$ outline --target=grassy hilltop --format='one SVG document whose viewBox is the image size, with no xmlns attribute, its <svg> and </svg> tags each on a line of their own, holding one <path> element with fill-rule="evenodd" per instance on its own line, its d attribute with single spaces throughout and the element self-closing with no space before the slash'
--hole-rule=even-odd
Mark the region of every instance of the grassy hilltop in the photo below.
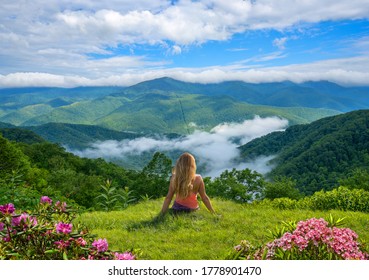
<svg viewBox="0 0 369 280">
<path fill-rule="evenodd" d="M 344 226 L 353 229 L 364 240 L 369 240 L 369 214 L 358 212 L 347 212 L 334 210 L 330 211 L 292 210 L 278 210 L 267 206 L 240 204 L 234 202 L 217 199 L 211 199 L 218 215 L 211 215 L 202 204 L 199 211 L 186 215 L 174 216 L 167 214 L 163 220 L 154 220 L 161 209 L 163 198 L 140 203 L 121 211 L 85 213 L 78 219 L 84 224 L 95 234 L 102 238 L 107 238 L 110 247 L 114 250 L 124 250 L 128 248 L 140 249 L 142 252 L 141 259 L 156 260 L 211 260 L 224 259 L 234 246 L 238 245 L 241 240 L 248 240 L 254 245 L 259 245 L 271 241 L 268 237 L 268 230 L 273 230 L 284 221 L 297 221 L 312 218 L 327 218 L 330 214 L 338 218 L 346 217 Z"/>
</svg>

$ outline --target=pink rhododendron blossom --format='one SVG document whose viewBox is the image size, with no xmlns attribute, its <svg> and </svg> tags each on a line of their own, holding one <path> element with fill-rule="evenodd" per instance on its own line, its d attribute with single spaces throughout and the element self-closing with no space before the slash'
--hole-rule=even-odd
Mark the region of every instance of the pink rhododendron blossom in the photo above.
<svg viewBox="0 0 369 280">
<path fill-rule="evenodd" d="M 117 260 L 135 260 L 135 256 L 129 252 L 125 252 L 123 253 L 114 253 L 114 259 Z"/>
<path fill-rule="evenodd" d="M 52 200 L 47 196 L 42 196 L 40 199 L 40 203 L 43 204 L 47 204 L 52 205 Z"/>
<path fill-rule="evenodd" d="M 75 241 L 78 245 L 82 246 L 86 246 L 87 242 L 81 237 L 80 237 Z"/>
<path fill-rule="evenodd" d="M 4 215 L 9 214 L 13 214 L 15 210 L 14 205 L 12 203 L 8 203 L 10 204 L 0 205 L 0 212 L 4 214 Z"/>
<path fill-rule="evenodd" d="M 57 246 L 57 248 L 60 250 L 64 250 L 64 249 L 69 247 L 70 246 L 70 242 L 69 241 L 59 240 L 61 241 L 57 241 L 53 243 Z"/>
<path fill-rule="evenodd" d="M 12 220 L 12 225 L 15 226 L 23 226 L 23 228 L 27 228 L 32 226 L 36 226 L 38 223 L 36 218 L 26 213 L 23 213 L 19 216 L 13 217 Z"/>
<path fill-rule="evenodd" d="M 328 223 L 323 219 L 317 219 L 313 218 L 305 221 L 301 221 L 297 224 L 296 228 L 292 233 L 287 232 L 280 238 L 274 240 L 266 245 L 267 255 L 267 259 L 272 259 L 277 248 L 287 251 L 291 250 L 292 248 L 296 248 L 301 252 L 308 249 L 309 245 L 317 247 L 325 246 L 328 252 L 337 254 L 340 258 L 347 259 L 358 259 L 363 260 L 369 258 L 368 254 L 360 251 L 359 244 L 357 241 L 358 235 L 353 230 L 346 228 L 328 227 Z M 256 257 L 260 257 L 257 253 Z"/>
<path fill-rule="evenodd" d="M 108 243 L 106 239 L 99 239 L 94 241 L 93 240 L 92 246 L 96 248 L 98 252 L 104 252 L 108 250 Z"/>
<path fill-rule="evenodd" d="M 56 232 L 58 233 L 69 234 L 72 230 L 72 224 L 66 224 L 61 222 L 57 224 L 56 225 Z"/>
<path fill-rule="evenodd" d="M 66 208 L 67 206 L 66 202 L 63 202 L 57 201 L 55 204 L 56 211 L 57 210 L 61 212 L 66 212 Z"/>
<path fill-rule="evenodd" d="M 11 238 L 9 234 L 7 234 L 4 238 L 3 236 L 3 241 L 6 242 L 10 242 L 11 240 Z"/>
</svg>

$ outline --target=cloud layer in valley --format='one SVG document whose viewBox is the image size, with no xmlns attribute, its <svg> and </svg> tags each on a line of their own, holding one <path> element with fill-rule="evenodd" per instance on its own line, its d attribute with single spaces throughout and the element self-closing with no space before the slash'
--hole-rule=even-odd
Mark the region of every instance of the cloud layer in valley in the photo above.
<svg viewBox="0 0 369 280">
<path fill-rule="evenodd" d="M 273 158 L 271 156 L 259 158 L 241 163 L 235 162 L 239 155 L 238 147 L 254 139 L 262 136 L 274 131 L 285 129 L 288 124 L 287 120 L 274 117 L 263 118 L 256 116 L 254 119 L 245 121 L 241 123 L 224 123 L 215 127 L 209 132 L 197 130 L 193 133 L 178 139 L 171 139 L 163 138 L 157 139 L 153 138 L 143 137 L 131 140 L 118 141 L 112 140 L 93 143 L 90 148 L 80 151 L 71 151 L 80 156 L 94 158 L 102 157 L 107 159 L 116 158 L 122 158 L 134 155 L 140 156 L 145 152 L 156 151 L 167 152 L 176 150 L 191 152 L 196 156 L 199 162 L 206 165 L 206 170 L 204 175 L 214 177 L 218 176 L 224 170 L 233 168 L 240 169 L 249 168 L 257 171 L 261 173 L 265 173 L 269 171 L 271 167 L 267 165 L 268 161 Z"/>
</svg>

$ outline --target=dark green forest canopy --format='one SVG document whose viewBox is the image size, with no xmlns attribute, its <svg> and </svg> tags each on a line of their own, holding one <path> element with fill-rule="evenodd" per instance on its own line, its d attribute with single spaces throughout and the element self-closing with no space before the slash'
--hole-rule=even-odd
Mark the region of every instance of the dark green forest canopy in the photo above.
<svg viewBox="0 0 369 280">
<path fill-rule="evenodd" d="M 34 199 L 43 195 L 48 195 L 65 199 L 85 208 L 90 208 L 96 206 L 96 197 L 101 193 L 101 187 L 107 180 L 111 180 L 114 188 L 123 195 L 127 194 L 138 199 L 142 196 L 157 198 L 165 195 L 169 182 L 169 175 L 172 165 L 171 161 L 163 155 L 154 156 L 146 169 L 139 171 L 125 169 L 115 164 L 101 159 L 94 159 L 82 158 L 68 152 L 62 147 L 56 144 L 44 141 L 39 136 L 32 142 L 30 136 L 34 137 L 35 133 L 19 129 L 13 129 L 5 134 L 13 141 L 4 138 L 0 132 L 0 185 L 1 203 L 8 203 L 8 199 L 15 200 L 16 203 L 23 203 L 25 208 L 28 204 L 32 204 Z M 157 163 L 155 159 L 160 159 L 160 169 L 166 176 L 156 170 Z"/>
<path fill-rule="evenodd" d="M 339 179 L 344 177 L 355 169 L 360 168 L 369 169 L 369 110 L 358 110 L 351 112 L 331 117 L 324 118 L 309 124 L 292 126 L 288 128 L 283 132 L 274 132 L 270 134 L 252 141 L 240 147 L 241 154 L 243 159 L 252 158 L 262 155 L 277 155 L 273 162 L 276 166 L 268 176 L 272 177 L 283 175 L 294 178 L 297 182 L 298 188 L 306 194 L 311 194 L 320 189 L 331 189 L 337 186 Z"/>
</svg>

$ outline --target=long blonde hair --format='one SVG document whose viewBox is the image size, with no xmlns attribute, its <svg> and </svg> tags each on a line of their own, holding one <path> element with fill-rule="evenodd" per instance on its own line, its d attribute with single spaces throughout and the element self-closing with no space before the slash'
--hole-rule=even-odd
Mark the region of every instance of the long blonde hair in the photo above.
<svg viewBox="0 0 369 280">
<path fill-rule="evenodd" d="M 190 193 L 193 189 L 193 180 L 196 174 L 196 162 L 194 157 L 189 153 L 184 153 L 178 159 L 174 168 L 174 188 L 175 192 L 180 198 L 184 198 L 188 197 Z"/>
</svg>

